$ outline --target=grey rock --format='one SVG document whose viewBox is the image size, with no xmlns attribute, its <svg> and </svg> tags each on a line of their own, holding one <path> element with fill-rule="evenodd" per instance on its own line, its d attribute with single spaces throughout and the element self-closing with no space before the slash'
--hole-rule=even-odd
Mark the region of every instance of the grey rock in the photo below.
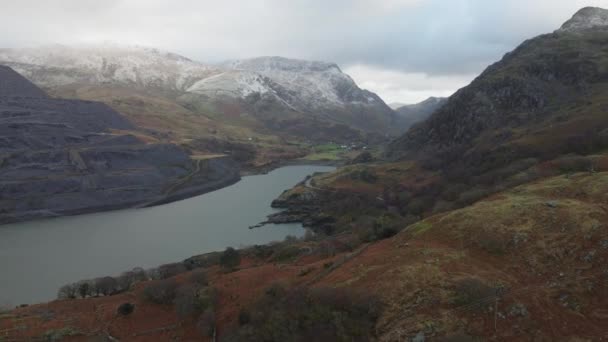
<svg viewBox="0 0 608 342">
<path fill-rule="evenodd" d="M 591 250 L 584 256 L 583 256 L 582 260 L 589 263 L 593 261 L 595 257 L 596 253 L 596 250 Z"/>
<path fill-rule="evenodd" d="M 545 202 L 545 204 L 547 207 L 553 208 L 557 208 L 559 206 L 559 202 L 557 201 L 549 201 Z"/>
<path fill-rule="evenodd" d="M 121 115 L 102 103 L 49 98 L 35 86 L 9 68 L 0 67 L 0 145 L 0 223 L 11 222 L 152 204 L 182 198 L 207 191 L 238 180 L 238 166 L 228 158 L 213 159 L 194 163 L 186 151 L 177 146 L 168 144 L 147 144 L 132 135 L 113 132 L 134 130 L 133 125 Z"/>
<path fill-rule="evenodd" d="M 425 342 L 426 340 L 426 338 L 424 332 L 421 331 L 410 341 L 415 342 Z"/>
<path fill-rule="evenodd" d="M 558 32 L 571 32 L 583 30 L 592 28 L 608 26 L 608 10 L 600 8 L 594 7 L 585 7 L 577 12 L 576 14 L 559 29 Z"/>
<path fill-rule="evenodd" d="M 508 310 L 508 315 L 511 317 L 525 317 L 529 314 L 527 309 L 525 305 L 521 303 L 516 303 L 511 306 Z"/>
</svg>

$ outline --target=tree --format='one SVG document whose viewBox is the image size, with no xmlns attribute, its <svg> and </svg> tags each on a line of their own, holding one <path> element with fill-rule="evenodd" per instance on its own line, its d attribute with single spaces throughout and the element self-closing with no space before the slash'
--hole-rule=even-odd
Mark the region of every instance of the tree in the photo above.
<svg viewBox="0 0 608 342">
<path fill-rule="evenodd" d="M 61 299 L 72 299 L 76 298 L 77 288 L 78 287 L 74 284 L 68 284 L 61 287 L 58 292 L 58 298 Z"/>
<path fill-rule="evenodd" d="M 174 300 L 175 309 L 179 317 L 183 319 L 189 317 L 193 316 L 201 311 L 202 307 L 201 303 L 199 303 L 198 294 L 199 287 L 195 285 L 190 284 L 186 284 L 179 287 L 176 292 L 176 296 Z"/>
<path fill-rule="evenodd" d="M 155 281 L 150 284 L 144 289 L 143 293 L 146 298 L 154 303 L 159 304 L 171 304 L 175 298 L 177 289 L 177 282 L 173 279 L 168 279 L 162 280 Z"/>
<path fill-rule="evenodd" d="M 159 271 L 160 277 L 161 279 L 165 279 L 170 278 L 179 274 L 186 272 L 187 270 L 186 266 L 182 263 L 172 263 L 170 264 L 166 264 L 159 267 Z"/>
<path fill-rule="evenodd" d="M 113 294 L 116 290 L 118 286 L 118 282 L 112 277 L 107 276 L 107 277 L 100 278 L 96 279 L 95 283 L 97 291 L 105 296 L 107 296 Z"/>
<path fill-rule="evenodd" d="M 77 291 L 81 298 L 85 298 L 91 294 L 91 287 L 88 281 L 83 281 L 79 283 L 78 282 L 78 287 Z"/>
<path fill-rule="evenodd" d="M 240 258 L 240 253 L 235 249 L 231 247 L 228 247 L 222 254 L 220 258 L 220 265 L 225 268 L 229 270 L 234 270 L 236 267 L 240 265 L 241 257 Z"/>
<path fill-rule="evenodd" d="M 193 271 L 192 276 L 191 274 L 190 280 L 194 283 L 201 286 L 207 286 L 208 284 L 208 278 L 206 272 L 203 270 L 195 270 L 197 271 Z"/>
</svg>

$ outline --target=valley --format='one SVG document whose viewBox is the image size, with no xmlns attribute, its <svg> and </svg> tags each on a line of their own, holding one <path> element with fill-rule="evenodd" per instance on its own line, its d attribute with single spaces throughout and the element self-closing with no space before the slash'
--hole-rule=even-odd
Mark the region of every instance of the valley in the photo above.
<svg viewBox="0 0 608 342">
<path fill-rule="evenodd" d="M 19 298 L 0 312 L 0 341 L 56 340 L 83 341 L 602 341 L 608 339 L 608 57 L 608 9 L 585 6 L 555 31 L 529 38 L 489 66 L 470 83 L 447 98 L 432 97 L 420 103 L 389 108 L 378 95 L 360 88 L 337 64 L 276 57 L 258 57 L 207 64 L 156 49 L 112 46 L 53 46 L 31 49 L 0 49 L 0 64 L 6 64 L 32 81 L 4 66 L 0 71 L 0 106 L 3 155 L 0 165 L 4 222 L 64 214 L 108 197 L 108 203 L 129 203 L 140 208 L 0 226 L 0 266 L 9 276 L 7 300 Z"/>
</svg>

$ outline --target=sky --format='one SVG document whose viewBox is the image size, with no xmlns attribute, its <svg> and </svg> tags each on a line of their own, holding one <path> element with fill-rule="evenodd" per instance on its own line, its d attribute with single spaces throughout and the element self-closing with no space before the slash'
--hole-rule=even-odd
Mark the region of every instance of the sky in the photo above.
<svg viewBox="0 0 608 342">
<path fill-rule="evenodd" d="M 171 51 L 202 62 L 211 62 L 260 56 L 279 56 L 335 62 L 362 87 L 378 93 L 386 102 L 416 103 L 432 96 L 448 96 L 468 83 L 483 70 L 526 39 L 556 30 L 579 9 L 586 6 L 608 7 L 608 0 L 239 0 L 56 0 L 50 1 L 28 0 L 0 0 L 0 47 L 24 47 L 59 43 L 70 44 L 112 42 L 120 44 L 149 46 Z"/>
</svg>

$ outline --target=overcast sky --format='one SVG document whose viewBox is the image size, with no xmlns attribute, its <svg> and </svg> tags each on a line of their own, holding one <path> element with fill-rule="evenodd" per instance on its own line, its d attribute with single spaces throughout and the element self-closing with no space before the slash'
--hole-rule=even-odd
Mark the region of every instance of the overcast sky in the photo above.
<svg viewBox="0 0 608 342">
<path fill-rule="evenodd" d="M 103 0 L 57 0 L 49 1 L 27 0 L 0 0 L 0 47 L 18 47 L 57 43 L 70 44 L 110 41 L 122 44 L 136 44 L 169 50 L 203 62 L 215 62 L 227 59 L 272 55 L 336 62 L 363 87 L 376 92 L 388 102 L 414 103 L 431 96 L 447 96 L 468 83 L 487 66 L 528 38 L 557 29 L 579 9 L 585 6 L 598 6 L 608 8 L 608 0 L 240 0 Z"/>
</svg>

